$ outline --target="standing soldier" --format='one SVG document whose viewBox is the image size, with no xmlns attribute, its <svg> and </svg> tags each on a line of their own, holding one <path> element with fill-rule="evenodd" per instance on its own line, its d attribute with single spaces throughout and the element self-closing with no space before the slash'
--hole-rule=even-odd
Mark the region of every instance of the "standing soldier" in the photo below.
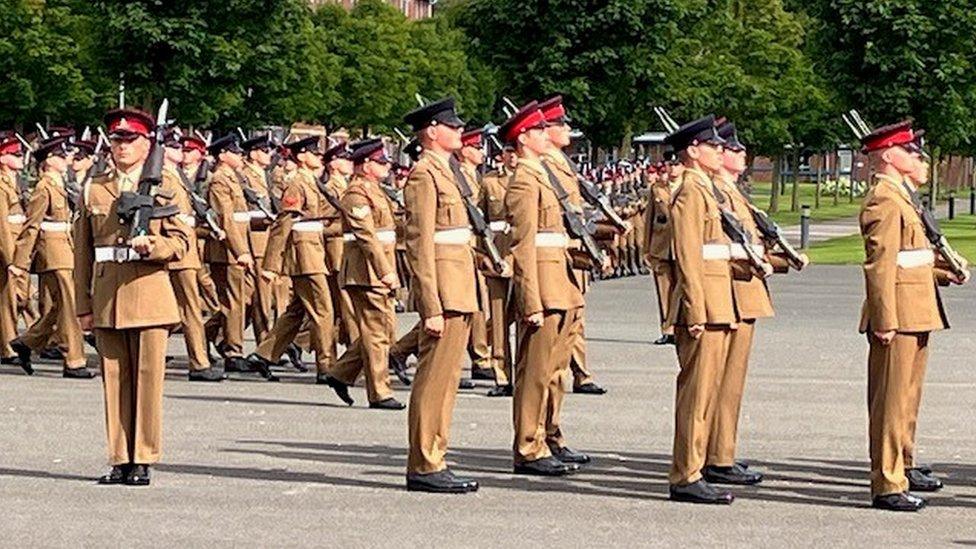
<svg viewBox="0 0 976 549">
<path fill-rule="evenodd" d="M 208 340 L 215 341 L 218 332 L 222 333 L 223 339 L 217 348 L 225 358 L 226 371 L 242 372 L 248 370 L 243 351 L 246 306 L 251 297 L 255 267 L 249 235 L 251 216 L 243 189 L 235 173 L 243 164 L 242 151 L 237 134 L 232 133 L 213 142 L 207 150 L 218 161 L 208 188 L 210 206 L 215 212 L 226 237 L 224 241 L 210 239 L 207 243 L 207 259 L 211 266 L 221 304 L 221 310 L 212 316 L 207 323 Z"/>
<path fill-rule="evenodd" d="M 723 231 L 717 190 L 711 179 L 721 166 L 723 142 L 716 132 L 714 116 L 708 116 L 683 125 L 665 139 L 684 165 L 681 183 L 676 191 L 671 209 L 677 282 L 672 298 L 671 321 L 674 325 L 680 372 L 677 378 L 673 459 L 669 477 L 671 500 L 697 503 L 730 504 L 734 499 L 732 494 L 718 490 L 701 478 L 720 383 L 727 361 L 731 334 L 738 320 L 734 306 L 730 261 L 730 241 Z"/>
<path fill-rule="evenodd" d="M 75 298 L 72 280 L 73 261 L 72 216 L 76 205 L 70 203 L 63 175 L 68 168 L 69 148 L 65 138 L 55 137 L 44 141 L 35 152 L 41 175 L 27 207 L 25 223 L 16 243 L 16 251 L 12 263 L 7 268 L 13 278 L 26 277 L 28 270 L 38 273 L 40 286 L 49 296 L 51 304 L 28 330 L 18 338 L 10 342 L 10 346 L 17 354 L 23 368 L 31 374 L 31 351 L 44 348 L 53 335 L 67 346 L 63 374 L 66 378 L 89 379 L 95 375 L 87 369 L 82 336 L 75 309 Z"/>
<path fill-rule="evenodd" d="M 968 265 L 946 247 L 933 250 L 925 231 L 938 228 L 933 219 L 929 220 L 913 183 L 923 161 L 910 122 L 877 128 L 862 138 L 863 152 L 868 155 L 876 180 L 864 201 L 860 216 L 861 233 L 864 239 L 866 296 L 859 329 L 867 335 L 870 348 L 868 362 L 868 394 L 872 505 L 876 508 L 897 511 L 916 511 L 925 506 L 926 500 L 911 493 L 908 489 L 937 490 L 942 484 L 929 474 L 916 475 L 916 487 L 906 476 L 906 456 L 913 448 L 914 429 L 927 360 L 930 332 L 947 328 L 948 324 L 936 284 L 962 284 L 969 280 Z M 949 271 L 953 259 L 960 262 Z"/>
<path fill-rule="evenodd" d="M 192 381 L 219 382 L 224 379 L 223 373 L 211 365 L 207 352 L 207 344 L 202 315 L 202 307 L 198 281 L 198 271 L 203 268 L 200 258 L 200 250 L 196 231 L 197 221 L 192 202 L 193 185 L 181 170 L 181 163 L 183 159 L 183 146 L 176 132 L 170 132 L 166 137 L 165 146 L 162 188 L 173 191 L 172 202 L 179 208 L 178 219 L 191 230 L 187 232 L 189 240 L 188 250 L 181 259 L 167 265 L 170 280 L 179 308 L 181 326 L 189 363 L 188 379 Z"/>
<path fill-rule="evenodd" d="M 8 269 L 14 263 L 15 245 L 26 219 L 24 207 L 17 179 L 18 174 L 24 167 L 24 150 L 21 143 L 15 135 L 11 134 L 0 140 L 0 286 L 0 351 L 2 351 L 2 363 L 10 365 L 15 364 L 20 365 L 28 374 L 33 373 L 30 364 L 23 365 L 8 344 L 16 338 L 18 314 L 22 298 L 20 293 L 27 293 L 27 276 L 14 277 Z"/>
<path fill-rule="evenodd" d="M 244 142 L 241 147 L 246 155 L 243 168 L 237 171 L 262 204 L 269 206 L 273 203 L 271 196 L 272 188 L 266 171 L 272 160 L 272 153 L 275 147 L 270 134 L 264 134 Z M 264 341 L 272 324 L 273 294 L 272 283 L 263 277 L 255 275 L 254 293 L 250 308 L 250 319 L 254 335 L 255 341 Z M 251 211 L 251 228 L 249 235 L 255 265 L 261 265 L 267 246 L 269 228 L 273 220 L 269 218 L 266 212 L 257 209 Z"/>
<path fill-rule="evenodd" d="M 424 152 L 411 171 L 404 192 L 407 215 L 406 239 L 408 261 L 413 274 L 411 289 L 422 327 L 419 336 L 419 359 L 409 405 L 408 430 L 409 449 L 406 482 L 408 490 L 448 493 L 474 492 L 478 489 L 477 481 L 457 476 L 447 467 L 446 456 L 450 424 L 461 374 L 463 356 L 470 334 L 472 314 L 479 310 L 471 226 L 459 186 L 467 184 L 456 179 L 451 154 L 460 148 L 463 122 L 456 116 L 453 99 L 449 98 L 426 105 L 408 113 L 404 119 L 413 129 Z"/>
<path fill-rule="evenodd" d="M 582 318 L 584 299 L 569 253 L 570 239 L 564 224 L 564 209 L 577 207 L 567 189 L 542 157 L 551 150 L 545 117 L 535 100 L 522 108 L 500 128 L 499 133 L 505 142 L 515 144 L 519 159 L 506 195 L 506 206 L 512 230 L 511 249 L 514 261 L 514 289 L 520 318 L 524 325 L 519 331 L 514 389 L 514 470 L 517 474 L 559 476 L 574 472 L 590 458 L 565 446 L 559 422 L 565 376 L 572 348 L 574 330 Z"/>
<path fill-rule="evenodd" d="M 672 239 L 672 230 L 670 206 L 678 181 L 669 179 L 667 171 L 663 171 L 657 167 L 649 167 L 650 194 L 645 215 L 644 247 L 646 260 L 651 266 L 656 291 L 660 323 L 661 335 L 653 344 L 658 345 L 675 344 L 674 327 L 669 324 L 671 292 L 675 285 L 675 270 Z"/>
<path fill-rule="evenodd" d="M 393 293 L 400 285 L 395 266 L 396 231 L 393 212 L 389 202 L 379 186 L 389 175 L 391 161 L 386 156 L 383 142 L 379 139 L 371 139 L 352 144 L 350 157 L 355 167 L 355 174 L 341 200 L 345 245 L 339 281 L 351 298 L 358 325 L 358 337 L 329 372 L 327 382 L 345 402 L 352 404 L 347 388 L 354 384 L 360 373 L 364 373 L 370 409 L 401 410 L 406 406 L 394 398 L 389 379 L 389 349 L 396 336 L 396 317 L 393 308 Z"/>
<path fill-rule="evenodd" d="M 104 120 L 109 132 L 115 169 L 94 179 L 87 188 L 80 208 L 74 261 L 75 289 L 82 329 L 94 329 L 100 356 L 105 400 L 107 443 L 111 471 L 98 480 L 102 484 L 148 485 L 151 481 L 149 467 L 159 461 L 161 453 L 162 407 L 166 344 L 170 327 L 180 321 L 179 310 L 166 268 L 167 264 L 181 259 L 190 250 L 190 229 L 174 215 L 172 186 L 165 182 L 149 191 L 153 208 L 146 233 L 132 237 L 134 219 L 121 219 L 118 212 L 139 201 L 141 177 L 161 177 L 162 151 L 155 151 L 151 162 L 147 162 L 153 149 L 150 138 L 156 128 L 151 116 L 135 110 L 116 110 L 107 114 Z"/>
<path fill-rule="evenodd" d="M 311 136 L 289 144 L 291 154 L 299 167 L 289 179 L 282 200 L 282 213 L 273 224 L 264 261 L 260 268 L 262 277 L 271 282 L 284 274 L 291 278 L 292 291 L 290 300 L 284 314 L 278 319 L 268 336 L 247 359 L 252 367 L 264 373 L 271 379 L 270 368 L 294 341 L 307 317 L 311 347 L 315 353 L 318 376 L 324 376 L 333 362 L 333 317 L 331 297 L 328 287 L 324 235 L 326 230 L 327 200 L 316 183 L 315 171 L 322 169 L 322 160 L 318 147 L 319 137 Z"/>
</svg>

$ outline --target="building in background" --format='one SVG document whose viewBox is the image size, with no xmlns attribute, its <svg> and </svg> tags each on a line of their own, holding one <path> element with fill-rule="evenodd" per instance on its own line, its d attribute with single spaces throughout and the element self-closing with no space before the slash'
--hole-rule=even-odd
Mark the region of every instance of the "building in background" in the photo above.
<svg viewBox="0 0 976 549">
<path fill-rule="evenodd" d="M 437 0 L 385 0 L 391 5 L 398 8 L 408 17 L 412 19 L 423 19 L 431 16 L 433 6 Z M 327 3 L 339 3 L 350 9 L 355 4 L 357 0 L 309 0 L 314 5 L 319 5 Z"/>
</svg>

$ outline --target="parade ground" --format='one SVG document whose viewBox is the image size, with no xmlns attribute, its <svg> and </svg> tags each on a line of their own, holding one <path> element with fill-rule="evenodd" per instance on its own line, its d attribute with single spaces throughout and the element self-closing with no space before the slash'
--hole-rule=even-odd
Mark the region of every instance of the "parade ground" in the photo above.
<svg viewBox="0 0 976 549">
<path fill-rule="evenodd" d="M 405 492 L 406 412 L 369 411 L 362 386 L 351 390 L 357 405 L 347 408 L 310 373 L 283 372 L 281 384 L 243 376 L 218 385 L 186 382 L 184 347 L 177 336 L 170 341 L 176 364 L 169 372 L 165 395 L 164 457 L 149 488 L 96 486 L 94 478 L 106 471 L 101 383 L 61 379 L 59 365 L 43 362 L 34 378 L 5 366 L 0 377 L 0 547 L 83 546 L 224 546 L 253 547 L 306 546 L 363 547 L 385 545 L 412 547 L 605 546 L 975 546 L 976 535 L 976 285 L 943 291 L 953 329 L 934 337 L 918 432 L 920 462 L 930 464 L 947 485 L 921 514 L 898 514 L 870 509 L 867 466 L 866 341 L 855 331 L 864 289 L 860 267 L 820 267 L 771 281 L 777 318 L 760 322 L 740 427 L 740 456 L 767 475 L 761 486 L 735 489 L 737 500 L 730 508 L 669 503 L 666 477 L 671 449 L 676 361 L 673 348 L 652 346 L 658 332 L 651 280 L 645 276 L 597 283 L 589 298 L 587 330 L 591 368 L 609 393 L 603 396 L 567 395 L 562 419 L 571 446 L 595 457 L 582 474 L 562 479 L 525 478 L 511 474 L 511 400 L 484 397 L 488 382 L 459 396 L 452 431 L 450 462 L 458 472 L 477 478 L 482 489 L 474 495 L 448 496 Z M 408 401 L 408 389 L 395 384 L 399 400 Z M 401 334 L 416 317 L 402 314 Z"/>
</svg>

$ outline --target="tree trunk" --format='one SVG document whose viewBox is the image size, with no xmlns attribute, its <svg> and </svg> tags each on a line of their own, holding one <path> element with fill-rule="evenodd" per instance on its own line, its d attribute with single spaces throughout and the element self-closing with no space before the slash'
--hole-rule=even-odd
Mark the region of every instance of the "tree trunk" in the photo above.
<svg viewBox="0 0 976 549">
<path fill-rule="evenodd" d="M 799 175 L 800 155 L 799 146 L 794 146 L 792 157 L 792 175 L 791 206 L 791 212 L 795 212 L 799 210 Z"/>
<path fill-rule="evenodd" d="M 779 212 L 779 197 L 780 193 L 782 168 L 781 166 L 782 158 L 779 154 L 773 157 L 773 168 L 771 178 L 770 201 L 768 211 L 771 214 Z"/>
<path fill-rule="evenodd" d="M 629 157 L 629 154 L 632 147 L 632 143 L 633 133 L 631 124 L 627 123 L 624 128 L 624 134 L 621 140 L 620 149 L 620 154 L 621 158 L 625 158 Z"/>
<path fill-rule="evenodd" d="M 833 205 L 835 206 L 839 204 L 840 188 L 840 160 L 839 149 L 835 149 L 833 152 L 833 165 L 832 170 L 835 187 L 834 188 Z"/>
</svg>

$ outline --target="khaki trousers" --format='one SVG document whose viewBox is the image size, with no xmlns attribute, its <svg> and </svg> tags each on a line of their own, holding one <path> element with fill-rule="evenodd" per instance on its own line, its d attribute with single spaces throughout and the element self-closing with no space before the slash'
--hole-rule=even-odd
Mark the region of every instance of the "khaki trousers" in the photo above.
<svg viewBox="0 0 976 549">
<path fill-rule="evenodd" d="M 347 385 L 354 385 L 361 372 L 365 376 L 368 401 L 374 403 L 392 397 L 392 391 L 389 378 L 389 357 L 390 347 L 396 333 L 396 320 L 392 297 L 389 291 L 366 287 L 347 287 L 347 291 L 351 299 L 358 322 L 359 338 L 352 343 L 334 366 L 330 369 L 329 374 Z"/>
<path fill-rule="evenodd" d="M 269 281 L 262 276 L 256 276 L 254 286 L 255 291 L 250 301 L 248 318 L 250 319 L 255 341 L 263 341 L 267 336 L 274 322 L 273 311 L 274 302 L 273 287 L 273 283 Z M 257 265 L 261 263 L 261 258 L 256 258 Z"/>
<path fill-rule="evenodd" d="M 653 277 L 655 285 L 660 322 L 660 327 L 662 335 L 674 335 L 674 327 L 670 325 L 667 320 L 670 312 L 670 296 L 675 284 L 676 275 L 675 270 L 675 265 L 673 261 L 661 261 L 655 263 L 653 270 Z"/>
<path fill-rule="evenodd" d="M 77 317 L 72 270 L 66 269 L 39 273 L 39 284 L 42 289 L 41 294 L 49 295 L 50 303 L 39 319 L 18 339 L 30 348 L 36 350 L 44 349 L 51 340 L 62 341 L 67 348 L 64 365 L 68 368 L 77 368 L 85 366 L 86 361 L 84 352 L 82 331 Z"/>
<path fill-rule="evenodd" d="M 419 336 L 419 358 L 416 375 L 413 382 L 408 413 L 408 437 L 409 447 L 407 473 L 431 473 L 446 469 L 446 455 L 451 421 L 461 374 L 465 348 L 470 335 L 471 315 L 449 312 L 444 313 L 444 331 L 438 339 L 421 330 Z"/>
<path fill-rule="evenodd" d="M 405 359 L 412 355 L 419 355 L 420 339 L 423 330 L 421 321 L 414 325 L 414 327 L 403 336 L 391 347 L 390 352 L 393 355 Z"/>
<path fill-rule="evenodd" d="M 517 347 L 513 401 L 515 435 L 513 445 L 515 463 L 531 461 L 550 456 L 551 452 L 546 442 L 550 441 L 562 446 L 562 434 L 559 424 L 559 415 L 563 397 L 573 329 L 580 319 L 582 307 L 566 311 L 545 310 L 543 325 L 537 328 L 526 327 L 519 332 L 521 338 Z"/>
<path fill-rule="evenodd" d="M 489 323 L 487 329 L 491 352 L 491 366 L 494 371 L 497 385 L 501 386 L 510 384 L 512 362 L 512 353 L 510 337 L 510 332 L 513 319 L 509 306 L 510 286 L 510 279 L 491 277 L 486 277 L 489 300 Z"/>
<path fill-rule="evenodd" d="M 220 303 L 219 296 L 216 285 L 213 280 L 209 272 L 206 268 L 201 268 L 194 271 L 197 277 L 198 292 L 207 311 L 212 314 L 217 313 L 220 309 Z"/>
<path fill-rule="evenodd" d="M 4 358 L 15 356 L 8 343 L 17 337 L 18 293 L 19 278 L 12 278 L 5 265 L 0 265 L 0 354 Z"/>
<path fill-rule="evenodd" d="M 573 375 L 573 386 L 578 387 L 593 382 L 593 376 L 587 365 L 586 355 L 587 347 L 585 337 L 585 310 L 580 308 L 578 318 L 574 321 L 570 337 L 570 345 L 571 349 L 569 365 Z"/>
<path fill-rule="evenodd" d="M 871 469 L 871 488 L 872 496 L 891 494 L 908 490 L 909 484 L 904 471 L 907 463 L 906 455 L 914 450 L 914 435 L 921 395 L 921 387 L 927 365 L 929 334 L 925 333 L 897 333 L 889 345 L 884 346 L 873 335 L 869 335 L 868 383 L 869 432 Z"/>
<path fill-rule="evenodd" d="M 332 303 L 336 305 L 334 308 L 334 320 L 336 335 L 335 341 L 349 347 L 359 336 L 359 329 L 355 311 L 352 300 L 347 290 L 342 289 L 337 275 L 332 275 L 328 277 L 330 293 L 332 298 Z"/>
<path fill-rule="evenodd" d="M 325 373 L 334 362 L 333 347 L 333 320 L 332 305 L 328 290 L 328 284 L 324 273 L 292 277 L 292 298 L 284 313 L 277 321 L 268 335 L 258 346 L 255 353 L 266 361 L 276 364 L 288 347 L 295 340 L 307 316 L 310 339 L 310 345 L 316 356 L 316 365 L 318 373 Z"/>
<path fill-rule="evenodd" d="M 243 355 L 244 334 L 247 306 L 253 292 L 253 282 L 251 274 L 239 265 L 216 264 L 212 266 L 212 276 L 217 288 L 220 301 L 220 310 L 208 321 L 206 327 L 208 341 L 216 342 L 218 333 L 222 333 L 224 339 L 218 347 L 226 357 L 239 357 Z"/>
<path fill-rule="evenodd" d="M 731 332 L 728 356 L 720 384 L 714 417 L 709 435 L 706 465 L 723 466 L 730 466 L 734 464 L 737 442 L 737 430 L 751 349 L 755 328 L 755 320 L 745 320 L 737 324 L 737 328 Z"/>
<path fill-rule="evenodd" d="M 276 320 L 282 316 L 291 300 L 291 277 L 283 276 L 275 279 L 272 287 L 272 291 L 274 298 L 274 316 Z"/>
<path fill-rule="evenodd" d="M 105 402 L 106 429 L 109 461 L 111 465 L 134 464 L 152 464 L 159 461 L 161 454 L 162 420 L 162 403 L 166 345 L 169 331 L 167 327 L 146 328 L 122 330 L 96 328 L 95 332 L 100 356 Z"/>
<path fill-rule="evenodd" d="M 692 338 L 685 327 L 677 327 L 675 335 L 680 371 L 677 380 L 675 415 L 675 431 L 673 447 L 673 459 L 669 477 L 669 484 L 683 485 L 699 480 L 705 462 L 710 430 L 713 422 L 721 383 L 728 356 L 732 329 L 726 325 L 707 325 L 704 332 L 698 339 Z"/>
<path fill-rule="evenodd" d="M 209 368 L 210 364 L 207 349 L 207 342 L 202 315 L 202 306 L 199 290 L 197 269 L 183 269 L 169 272 L 170 279 L 176 298 L 180 314 L 182 331 L 191 370 L 203 370 Z"/>
<path fill-rule="evenodd" d="M 471 331 L 467 347 L 468 354 L 473 367 L 483 369 L 491 369 L 491 355 L 488 342 L 487 324 L 485 311 L 478 311 L 472 314 Z"/>
</svg>

